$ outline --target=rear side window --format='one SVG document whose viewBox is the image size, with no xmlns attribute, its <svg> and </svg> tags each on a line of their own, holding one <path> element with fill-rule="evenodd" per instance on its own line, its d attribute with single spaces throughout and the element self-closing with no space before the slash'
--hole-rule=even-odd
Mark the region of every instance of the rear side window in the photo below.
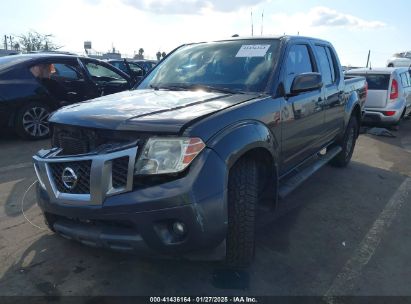
<svg viewBox="0 0 411 304">
<path fill-rule="evenodd" d="M 287 56 L 286 67 L 286 74 L 287 72 L 286 81 L 286 91 L 289 92 L 293 81 L 295 77 L 300 74 L 305 73 L 313 72 L 313 68 L 309 51 L 307 45 L 293 45 L 290 50 Z"/>
<path fill-rule="evenodd" d="M 401 82 L 403 87 L 409 87 L 411 85 L 410 83 L 409 72 L 405 72 L 400 74 Z"/>
<path fill-rule="evenodd" d="M 329 50 L 328 53 L 326 47 L 320 46 L 316 46 L 316 51 L 318 56 L 320 68 L 322 76 L 323 82 L 325 85 L 329 85 L 334 83 L 335 81 L 335 73 L 334 66 Z"/>
<path fill-rule="evenodd" d="M 362 76 L 366 78 L 368 85 L 368 89 L 371 90 L 388 90 L 389 86 L 390 76 L 389 74 L 371 74 L 365 75 L 353 74 L 350 76 Z"/>
</svg>

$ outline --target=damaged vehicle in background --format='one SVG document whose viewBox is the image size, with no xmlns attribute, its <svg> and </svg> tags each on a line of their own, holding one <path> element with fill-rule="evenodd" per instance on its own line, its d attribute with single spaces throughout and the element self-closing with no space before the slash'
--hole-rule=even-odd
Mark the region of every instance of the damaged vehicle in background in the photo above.
<svg viewBox="0 0 411 304">
<path fill-rule="evenodd" d="M 223 258 L 232 266 L 244 266 L 251 262 L 255 253 L 256 225 L 261 209 L 266 216 L 274 216 L 280 200 L 328 162 L 338 167 L 347 167 L 353 153 L 361 122 L 362 108 L 367 93 L 365 77 L 344 78 L 337 54 L 329 42 L 312 38 L 283 36 L 276 38 L 257 37 L 184 45 L 174 51 L 154 68 L 134 90 L 129 91 L 66 107 L 55 112 L 50 118 L 53 135 L 50 149 L 40 151 L 32 158 L 38 179 L 37 201 L 51 230 L 67 238 L 89 245 L 128 252 L 191 257 L 197 254 Z"/>
<path fill-rule="evenodd" d="M 135 84 L 128 75 L 105 62 L 95 59 L 56 53 L 37 53 L 32 54 L 8 56 L 0 58 L 0 127 L 9 127 L 14 129 L 19 136 L 28 139 L 42 139 L 48 137 L 50 133 L 48 119 L 50 113 L 63 106 L 79 102 L 101 96 L 115 93 L 130 89 Z"/>
<path fill-rule="evenodd" d="M 346 72 L 346 77 L 355 76 L 365 76 L 368 84 L 368 93 L 365 105 L 365 114 L 363 120 L 363 124 L 374 125 L 397 126 L 405 116 L 411 114 L 411 80 L 408 68 L 379 68 L 367 69 L 357 69 Z"/>
</svg>

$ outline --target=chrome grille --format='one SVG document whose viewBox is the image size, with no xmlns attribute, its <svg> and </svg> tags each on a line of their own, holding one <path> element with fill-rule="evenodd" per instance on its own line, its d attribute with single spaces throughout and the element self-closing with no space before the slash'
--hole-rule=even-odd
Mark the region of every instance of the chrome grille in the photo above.
<svg viewBox="0 0 411 304">
<path fill-rule="evenodd" d="M 91 160 L 86 161 L 70 162 L 54 163 L 50 163 L 49 165 L 54 183 L 58 191 L 63 193 L 78 194 L 90 194 L 90 178 L 91 164 Z M 78 178 L 76 185 L 71 189 L 65 186 L 62 177 L 64 168 L 71 168 L 76 174 Z"/>
<path fill-rule="evenodd" d="M 49 194 L 53 203 L 58 203 L 74 205 L 102 205 L 106 197 L 128 192 L 132 191 L 133 187 L 133 167 L 137 155 L 138 145 L 133 146 L 124 146 L 124 149 L 119 150 L 115 150 L 109 153 L 99 153 L 65 157 L 60 157 L 58 149 L 43 150 L 33 157 L 37 175 L 39 180 L 43 182 L 42 186 Z"/>
</svg>

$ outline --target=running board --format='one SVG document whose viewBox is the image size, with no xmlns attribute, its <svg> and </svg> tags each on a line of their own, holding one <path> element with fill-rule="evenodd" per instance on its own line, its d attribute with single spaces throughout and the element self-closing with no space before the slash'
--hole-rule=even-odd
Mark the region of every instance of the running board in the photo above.
<svg viewBox="0 0 411 304">
<path fill-rule="evenodd" d="M 306 180 L 325 165 L 331 160 L 339 153 L 343 150 L 339 145 L 329 151 L 324 155 L 318 156 L 318 160 L 314 162 L 300 171 L 293 175 L 289 178 L 285 178 L 284 181 L 280 181 L 279 194 L 279 199 L 283 199 L 299 186 Z"/>
</svg>

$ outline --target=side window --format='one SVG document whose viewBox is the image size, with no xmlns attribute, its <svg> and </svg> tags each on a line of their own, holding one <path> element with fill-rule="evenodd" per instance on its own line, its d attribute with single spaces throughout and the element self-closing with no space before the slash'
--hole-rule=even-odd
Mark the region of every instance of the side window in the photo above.
<svg viewBox="0 0 411 304">
<path fill-rule="evenodd" d="M 402 85 L 405 89 L 405 87 L 409 87 L 410 86 L 409 82 L 409 78 L 407 76 L 408 73 L 406 72 L 400 74 L 400 76 Z"/>
<path fill-rule="evenodd" d="M 298 74 L 313 72 L 313 68 L 311 59 L 309 51 L 307 45 L 293 45 L 290 49 L 286 61 L 286 81 L 285 85 L 286 92 L 290 92 L 291 86 L 294 79 Z"/>
<path fill-rule="evenodd" d="M 321 72 L 324 85 L 329 85 L 334 83 L 335 79 L 335 72 L 333 76 L 333 74 L 331 66 L 332 66 L 327 54 L 326 48 L 322 46 L 316 46 L 316 50 L 318 57 Z"/>
<path fill-rule="evenodd" d="M 85 65 L 92 78 L 97 82 L 122 82 L 127 83 L 127 80 L 112 70 L 100 64 L 92 62 L 87 62 Z"/>
<path fill-rule="evenodd" d="M 62 64 L 58 63 L 54 64 L 54 68 L 55 72 L 52 76 L 56 77 L 69 80 L 81 80 L 84 78 L 83 77 L 79 70 L 74 66 L 66 64 Z"/>
<path fill-rule="evenodd" d="M 57 63 L 43 63 L 39 64 L 36 64 L 29 69 L 33 76 L 39 79 L 44 79 L 65 80 L 82 80 L 83 76 L 77 67 L 69 64 Z"/>
<path fill-rule="evenodd" d="M 139 76 L 143 76 L 144 74 L 144 70 L 138 65 L 133 63 L 129 63 L 130 68 L 135 74 Z"/>
<path fill-rule="evenodd" d="M 326 47 L 327 54 L 328 60 L 330 64 L 332 76 L 333 83 L 335 83 L 337 79 L 339 74 L 338 65 L 336 61 L 334 52 L 328 47 Z"/>
<path fill-rule="evenodd" d="M 117 68 L 126 73 L 128 73 L 127 68 L 124 62 L 113 62 L 112 65 Z"/>
</svg>

